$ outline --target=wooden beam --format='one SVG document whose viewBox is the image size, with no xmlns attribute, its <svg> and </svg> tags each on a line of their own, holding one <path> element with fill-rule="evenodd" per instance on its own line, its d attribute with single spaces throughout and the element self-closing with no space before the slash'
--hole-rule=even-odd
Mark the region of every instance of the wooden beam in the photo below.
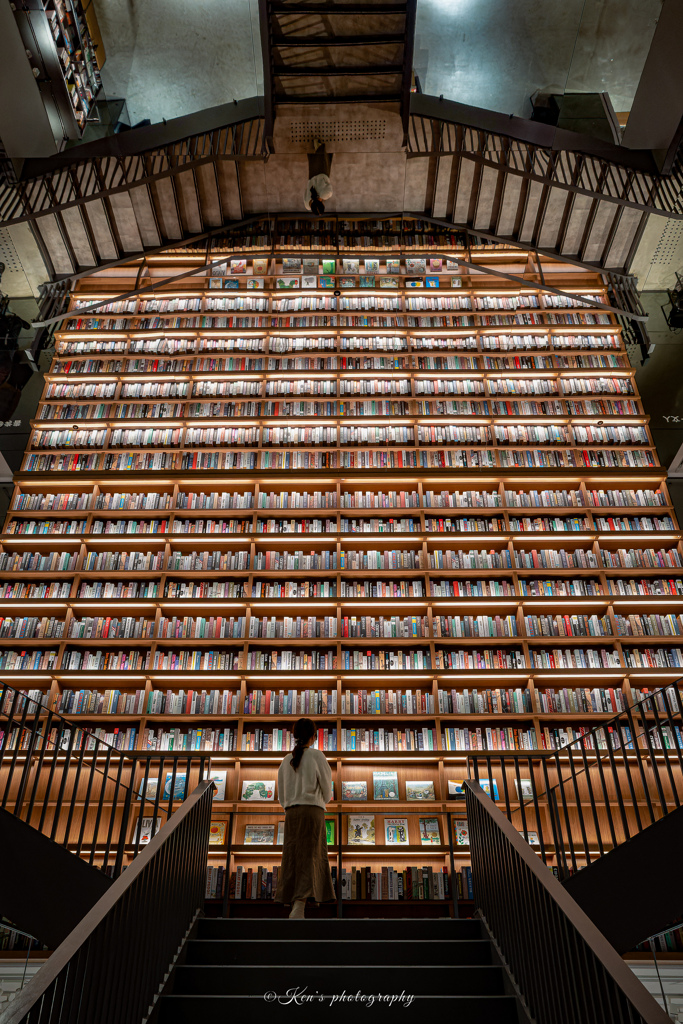
<svg viewBox="0 0 683 1024">
<path fill-rule="evenodd" d="M 374 35 L 328 36 L 297 36 L 275 35 L 271 36 L 271 45 L 275 47 L 325 47 L 366 46 L 400 44 L 405 42 L 405 33 L 383 33 Z"/>
</svg>

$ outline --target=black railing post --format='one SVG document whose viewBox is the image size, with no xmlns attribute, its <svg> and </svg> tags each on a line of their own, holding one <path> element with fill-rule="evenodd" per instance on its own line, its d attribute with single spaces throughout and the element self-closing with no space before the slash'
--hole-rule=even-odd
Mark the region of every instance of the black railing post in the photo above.
<svg viewBox="0 0 683 1024">
<path fill-rule="evenodd" d="M 119 837 L 114 864 L 114 877 L 118 878 L 121 874 L 123 867 L 123 860 L 129 821 L 134 785 L 134 781 L 131 777 L 131 785 L 127 788 L 122 813 L 121 823 L 119 829 Z"/>
<path fill-rule="evenodd" d="M 457 880 L 455 867 L 453 834 L 452 821 L 452 812 L 449 810 L 446 815 L 448 836 L 451 876 L 451 898 L 453 909 L 453 918 L 459 918 L 459 914 L 457 888 Z"/>
</svg>

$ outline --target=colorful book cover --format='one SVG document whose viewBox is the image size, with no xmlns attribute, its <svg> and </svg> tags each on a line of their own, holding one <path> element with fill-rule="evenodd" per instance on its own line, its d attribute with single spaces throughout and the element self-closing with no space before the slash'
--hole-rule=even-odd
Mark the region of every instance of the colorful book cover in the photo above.
<svg viewBox="0 0 683 1024">
<path fill-rule="evenodd" d="M 247 824 L 245 828 L 244 845 L 273 845 L 275 828 L 274 824 Z"/>
<path fill-rule="evenodd" d="M 137 819 L 135 829 L 133 840 L 133 844 L 145 845 L 150 843 L 152 837 L 158 833 L 163 824 L 161 816 L 154 818 L 150 817 L 144 817 L 141 819 Z"/>
<path fill-rule="evenodd" d="M 356 282 L 354 277 L 345 277 L 343 276 L 339 278 L 338 286 L 341 288 L 356 288 Z"/>
<path fill-rule="evenodd" d="M 282 261 L 282 269 L 284 274 L 297 274 L 302 272 L 302 262 L 301 258 L 284 257 Z"/>
<path fill-rule="evenodd" d="M 367 782 L 363 781 L 342 781 L 342 800 L 367 800 Z"/>
<path fill-rule="evenodd" d="M 455 831 L 455 844 L 458 846 L 469 846 L 469 831 L 467 819 L 456 819 L 454 823 Z"/>
<path fill-rule="evenodd" d="M 209 289 L 212 290 L 216 289 L 220 290 L 223 286 L 223 277 L 209 277 Z"/>
<path fill-rule="evenodd" d="M 364 269 L 366 273 L 379 273 L 380 267 L 380 263 L 379 259 L 364 259 Z"/>
<path fill-rule="evenodd" d="M 267 274 L 268 270 L 268 258 L 253 258 L 253 271 L 254 275 L 263 275 Z"/>
<path fill-rule="evenodd" d="M 326 841 L 328 846 L 333 846 L 335 842 L 335 823 L 333 819 L 326 819 L 325 825 L 326 827 Z"/>
<path fill-rule="evenodd" d="M 447 259 L 446 262 L 446 271 L 450 273 L 451 272 L 455 272 L 459 269 L 459 265 L 457 260 Z"/>
<path fill-rule="evenodd" d="M 319 286 L 322 289 L 328 288 L 329 289 L 335 289 L 335 278 L 328 276 L 320 276 L 318 280 Z"/>
<path fill-rule="evenodd" d="M 227 822 L 225 821 L 212 821 L 210 825 L 209 838 L 209 846 L 221 845 L 225 845 Z"/>
<path fill-rule="evenodd" d="M 481 787 L 488 796 L 491 797 L 491 785 L 489 779 L 480 779 L 479 782 Z M 499 798 L 499 794 L 496 780 L 493 780 L 493 799 L 497 801 Z"/>
<path fill-rule="evenodd" d="M 247 279 L 247 289 L 249 290 L 264 289 L 264 278 L 260 277 L 251 277 Z"/>
<path fill-rule="evenodd" d="M 359 283 L 360 287 L 367 288 L 375 288 L 375 275 L 361 275 L 359 279 Z"/>
<path fill-rule="evenodd" d="M 400 259 L 391 258 L 386 260 L 386 270 L 387 274 L 391 274 L 400 275 Z"/>
<path fill-rule="evenodd" d="M 405 278 L 405 288 L 419 288 L 423 287 L 423 278 Z"/>
<path fill-rule="evenodd" d="M 242 790 L 241 799 L 245 801 L 273 801 L 275 794 L 275 782 L 271 780 L 244 780 L 242 784 Z"/>
<path fill-rule="evenodd" d="M 399 279 L 395 277 L 384 276 L 379 278 L 379 282 L 380 288 L 399 288 Z"/>
<path fill-rule="evenodd" d="M 409 841 L 408 834 L 408 818 L 384 818 L 385 832 L 385 845 L 407 845 Z"/>
<path fill-rule="evenodd" d="M 169 800 L 171 797 L 171 790 L 173 787 L 173 800 L 181 800 L 185 799 L 186 793 L 186 773 L 176 773 L 174 780 L 173 777 L 173 772 L 168 772 L 165 777 L 164 788 L 162 796 L 162 800 Z"/>
<path fill-rule="evenodd" d="M 443 268 L 443 258 L 429 258 L 429 269 L 431 273 L 440 273 Z"/>
<path fill-rule="evenodd" d="M 451 277 L 451 288 L 458 288 L 462 287 L 462 277 Z"/>
<path fill-rule="evenodd" d="M 422 274 L 426 273 L 426 260 L 423 258 L 406 258 L 406 272 L 409 274 Z"/>
<path fill-rule="evenodd" d="M 282 846 L 284 842 L 284 828 L 285 824 L 284 819 L 280 819 L 277 824 L 277 834 L 276 845 Z"/>
<path fill-rule="evenodd" d="M 406 799 L 420 801 L 435 800 L 435 794 L 434 783 L 431 781 L 406 781 Z"/>
<path fill-rule="evenodd" d="M 224 288 L 232 290 L 238 290 L 240 286 L 239 280 L 235 279 L 226 278 L 224 282 Z"/>
<path fill-rule="evenodd" d="M 375 845 L 375 821 L 374 816 L 362 815 L 348 815 L 348 845 Z"/>
<path fill-rule="evenodd" d="M 138 795 L 138 799 L 143 799 L 143 795 L 146 801 L 156 801 L 158 787 L 159 781 L 157 777 L 151 777 L 147 779 L 146 790 L 143 794 L 145 787 L 144 779 L 140 784 Z"/>
<path fill-rule="evenodd" d="M 433 845 L 440 845 L 441 841 L 439 825 L 438 819 L 433 817 L 419 817 L 419 823 L 421 844 L 426 846 Z"/>
<path fill-rule="evenodd" d="M 449 797 L 461 800 L 465 800 L 464 779 L 452 779 L 447 781 L 448 793 Z"/>
<path fill-rule="evenodd" d="M 342 269 L 345 274 L 358 274 L 360 269 L 360 260 L 353 258 L 343 258 L 342 263 Z"/>
<path fill-rule="evenodd" d="M 303 274 L 318 276 L 319 266 L 319 260 L 316 258 L 303 258 Z"/>
<path fill-rule="evenodd" d="M 322 259 L 322 271 L 323 275 L 334 275 L 336 272 L 336 259 Z"/>
<path fill-rule="evenodd" d="M 302 289 L 316 289 L 317 285 L 317 277 L 315 276 L 306 275 L 302 277 Z"/>
<path fill-rule="evenodd" d="M 439 278 L 434 276 L 427 276 L 425 280 L 426 280 L 426 288 L 439 288 Z"/>
<path fill-rule="evenodd" d="M 537 832 L 528 830 L 527 833 L 527 840 L 530 846 L 540 846 L 540 844 Z M 520 835 L 524 838 L 524 833 L 520 831 Z"/>
<path fill-rule="evenodd" d="M 230 274 L 245 274 L 247 267 L 245 259 L 230 259 Z"/>
<path fill-rule="evenodd" d="M 208 776 L 214 783 L 216 787 L 216 790 L 213 797 L 214 801 L 225 801 L 227 772 L 225 771 L 211 771 Z"/>
<path fill-rule="evenodd" d="M 289 290 L 299 288 L 300 283 L 298 277 L 278 277 L 276 280 L 276 287 L 279 291 L 284 289 Z"/>
<path fill-rule="evenodd" d="M 397 771 L 373 771 L 373 787 L 374 799 L 379 800 L 399 800 L 399 793 Z"/>
</svg>

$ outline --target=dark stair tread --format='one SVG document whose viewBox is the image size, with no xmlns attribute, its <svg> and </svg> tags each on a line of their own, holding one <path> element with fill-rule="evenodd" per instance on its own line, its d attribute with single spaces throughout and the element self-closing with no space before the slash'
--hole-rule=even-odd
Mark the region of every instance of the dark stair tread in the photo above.
<svg viewBox="0 0 683 1024">
<path fill-rule="evenodd" d="M 371 1008 L 360 1003 L 346 1002 L 330 1005 L 329 1001 L 299 1005 L 266 1003 L 262 995 L 250 997 L 234 996 L 178 996 L 161 996 L 159 1024 L 199 1024 L 215 1015 L 218 1021 L 239 1019 L 238 1014 L 252 1014 L 262 1007 L 272 1021 L 304 1021 L 314 1019 L 330 1024 L 347 1024 L 352 1015 L 367 1014 L 369 1020 L 395 1020 L 399 1014 L 406 1014 L 406 1020 L 415 1020 L 416 1013 L 429 1014 L 432 1018 L 439 1014 L 460 1024 L 518 1024 L 516 1004 L 513 996 L 447 996 L 417 997 L 409 1007 L 376 1003 Z M 373 985 L 372 992 L 381 992 L 379 987 Z M 404 984 L 403 991 L 409 991 Z"/>
<path fill-rule="evenodd" d="M 466 964 L 491 965 L 491 947 L 488 940 L 479 938 L 459 939 L 444 938 L 415 940 L 411 939 L 311 938 L 291 937 L 283 938 L 192 939 L 188 945 L 186 963 L 194 965 L 228 965 L 242 963 L 264 963 L 321 965 L 325 963 L 345 964 L 356 962 L 360 955 L 365 965 L 390 959 L 395 966 L 425 962 L 441 965 Z"/>
<path fill-rule="evenodd" d="M 285 918 L 204 918 L 200 920 L 197 935 L 198 939 L 253 939 L 304 938 L 313 940 L 324 939 L 369 939 L 382 941 L 386 939 L 403 939 L 414 941 L 422 939 L 479 939 L 483 937 L 481 923 L 476 919 L 440 919 L 418 918 L 370 919 L 312 919 L 296 921 Z"/>
<path fill-rule="evenodd" d="M 258 995 L 270 990 L 283 993 L 295 986 L 323 993 L 337 993 L 348 987 L 365 991 L 399 992 L 403 989 L 424 995 L 499 995 L 503 993 L 503 973 L 500 967 L 488 965 L 438 965 L 419 962 L 402 965 L 387 963 L 371 964 L 363 963 L 312 965 L 304 962 L 294 966 L 290 964 L 255 963 L 230 966 L 220 965 L 184 965 L 177 967 L 174 974 L 173 991 L 179 994 Z"/>
</svg>

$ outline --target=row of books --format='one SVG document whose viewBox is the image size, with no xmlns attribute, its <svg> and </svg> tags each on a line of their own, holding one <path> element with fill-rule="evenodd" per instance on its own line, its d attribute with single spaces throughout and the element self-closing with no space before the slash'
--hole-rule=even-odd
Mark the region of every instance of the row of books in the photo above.
<svg viewBox="0 0 683 1024">
<path fill-rule="evenodd" d="M 416 671 L 523 670 L 529 667 L 539 669 L 618 669 L 623 667 L 618 652 L 612 649 L 581 648 L 530 649 L 528 667 L 522 651 L 511 648 L 497 649 L 470 648 L 466 650 L 436 649 L 433 661 L 428 650 L 342 650 L 339 659 L 335 652 L 313 649 L 296 651 L 218 651 L 156 650 L 154 655 L 133 649 L 106 652 L 77 648 L 65 650 L 61 657 L 60 671 L 231 671 Z M 0 650 L 0 668 L 9 671 L 38 670 L 56 670 L 60 659 L 57 650 Z M 683 668 L 683 655 L 680 648 L 640 648 L 625 647 L 623 653 L 626 668 Z"/>
<path fill-rule="evenodd" d="M 236 492 L 178 492 L 175 498 L 171 492 L 113 492 L 97 493 L 88 491 L 52 493 L 20 491 L 12 498 L 12 511 L 47 511 L 60 512 L 97 510 L 148 511 L 180 509 L 185 510 L 225 510 L 263 508 L 337 508 L 337 492 L 317 492 L 313 494 L 294 492 L 267 493 L 259 488 L 252 491 Z M 581 490 L 505 491 L 502 498 L 499 491 L 434 491 L 426 488 L 421 499 L 419 491 L 340 491 L 340 508 L 444 508 L 485 509 L 565 507 L 581 508 L 634 507 L 652 507 L 668 505 L 668 500 L 661 490 L 645 489 L 587 490 L 585 498 Z"/>
</svg>

